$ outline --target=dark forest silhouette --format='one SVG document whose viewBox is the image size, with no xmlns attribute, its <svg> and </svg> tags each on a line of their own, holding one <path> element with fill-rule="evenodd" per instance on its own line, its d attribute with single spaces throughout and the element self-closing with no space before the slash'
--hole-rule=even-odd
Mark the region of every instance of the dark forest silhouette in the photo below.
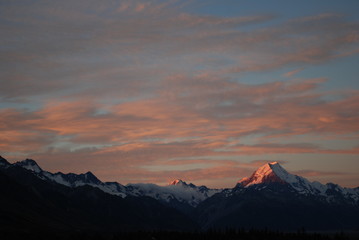
<svg viewBox="0 0 359 240">
<path fill-rule="evenodd" d="M 49 231 L 33 232 L 29 233 L 25 232 L 18 232 L 14 231 L 8 232 L 2 232 L 2 239 L 17 240 L 17 239 L 38 240 L 52 239 L 57 240 L 67 239 L 86 240 L 90 239 L 97 240 L 175 240 L 354 240 L 359 239 L 359 236 L 351 236 L 342 232 L 329 234 L 317 233 L 307 233 L 302 229 L 295 232 L 285 232 L 265 230 L 250 230 L 229 229 L 221 231 L 215 230 L 209 230 L 205 232 L 189 232 L 167 231 L 147 231 L 125 232 L 88 232 L 53 232 Z"/>
</svg>

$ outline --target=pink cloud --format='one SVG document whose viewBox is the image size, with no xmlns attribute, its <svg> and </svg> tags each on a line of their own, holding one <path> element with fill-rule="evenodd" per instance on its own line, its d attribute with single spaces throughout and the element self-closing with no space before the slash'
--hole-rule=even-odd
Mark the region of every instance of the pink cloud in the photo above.
<svg viewBox="0 0 359 240">
<path fill-rule="evenodd" d="M 290 145 L 256 144 L 252 145 L 234 144 L 229 138 L 246 136 L 256 133 L 264 135 L 263 139 L 278 138 L 285 136 L 308 134 L 337 134 L 344 135 L 359 131 L 358 98 L 350 95 L 339 100 L 328 102 L 320 101 L 320 94 L 311 93 L 322 80 L 315 80 L 287 83 L 276 82 L 257 86 L 229 83 L 227 88 L 217 90 L 217 80 L 207 80 L 201 78 L 192 82 L 185 78 L 178 82 L 170 82 L 176 90 L 171 97 L 148 99 L 119 104 L 107 109 L 107 114 L 96 114 L 101 105 L 85 101 L 54 103 L 49 104 L 40 110 L 26 113 L 19 111 L 9 110 L 3 111 L 3 121 L 2 129 L 7 131 L 30 132 L 35 137 L 60 135 L 77 144 L 99 143 L 112 146 L 102 151 L 119 151 L 146 148 L 153 143 L 166 144 L 173 142 L 187 142 L 193 146 L 189 148 L 203 149 L 209 154 L 219 154 L 213 150 L 220 149 L 251 154 L 276 152 L 283 153 L 297 153 L 323 151 L 329 151 L 306 145 Z M 186 97 L 182 98 L 181 93 L 187 90 L 186 85 L 190 85 Z M 221 105 L 221 101 L 229 101 L 230 105 Z M 341 151 L 342 153 L 355 151 L 350 149 Z M 10 137 L 3 141 L 11 143 Z M 160 91 L 167 94 L 165 90 Z"/>
<path fill-rule="evenodd" d="M 304 69 L 305 68 L 299 68 L 297 69 L 296 69 L 292 71 L 288 72 L 284 74 L 283 75 L 283 76 L 288 78 L 292 77 Z"/>
</svg>

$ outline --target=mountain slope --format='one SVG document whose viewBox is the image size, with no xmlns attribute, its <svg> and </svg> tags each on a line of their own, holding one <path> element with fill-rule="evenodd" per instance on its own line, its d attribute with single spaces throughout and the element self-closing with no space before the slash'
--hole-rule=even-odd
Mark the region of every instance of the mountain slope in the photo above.
<svg viewBox="0 0 359 240">
<path fill-rule="evenodd" d="M 120 184 L 115 182 L 111 182 L 105 183 L 101 181 L 93 174 L 89 172 L 82 174 L 66 173 L 68 174 L 60 173 L 62 172 L 53 173 L 43 170 L 34 160 L 30 159 L 25 159 L 27 160 L 20 161 L 13 164 L 14 165 L 21 167 L 30 171 L 36 176 L 44 180 L 57 183 L 65 186 L 72 187 L 72 188 L 87 185 L 98 188 L 104 192 L 114 195 L 125 197 L 126 195 L 125 193 L 126 191 L 124 186 Z"/>
<path fill-rule="evenodd" d="M 161 201 L 169 203 L 176 201 L 180 203 L 185 203 L 193 207 L 195 207 L 201 202 L 215 194 L 221 191 L 217 189 L 209 189 L 203 185 L 199 187 L 191 183 L 189 184 L 179 179 L 172 181 L 168 186 L 160 186 L 153 184 L 130 184 L 126 185 L 128 194 L 135 196 L 149 196 Z"/>
<path fill-rule="evenodd" d="M 2 194 L 0 201 L 0 216 L 1 222 L 0 229 L 3 231 L 41 231 L 45 230 L 66 231 L 74 230 L 83 231 L 122 231 L 165 229 L 170 230 L 188 230 L 196 228 L 196 223 L 183 214 L 176 210 L 165 206 L 159 202 L 151 198 L 145 197 L 129 197 L 123 198 L 105 193 L 97 188 L 87 185 L 72 188 L 59 184 L 38 178 L 34 173 L 18 165 L 0 169 L 0 191 L 7 194 Z"/>
<path fill-rule="evenodd" d="M 268 163 L 257 169 L 249 178 L 245 178 L 238 182 L 237 186 L 241 186 L 247 188 L 253 186 L 264 184 L 277 183 L 282 184 L 286 184 L 290 186 L 292 191 L 294 191 L 299 194 L 310 195 L 315 196 L 329 202 L 340 202 L 345 201 L 348 203 L 357 204 L 359 201 L 359 195 L 355 189 L 344 188 L 332 183 L 325 184 L 325 185 L 318 182 L 311 182 L 304 178 L 299 176 L 288 173 L 278 162 L 271 162 L 273 163 Z"/>
<path fill-rule="evenodd" d="M 205 229 L 214 227 L 217 228 L 237 227 L 244 228 L 265 228 L 285 230 L 295 230 L 301 227 L 313 230 L 329 230 L 352 229 L 359 229 L 359 212 L 358 195 L 355 190 L 343 188 L 334 184 L 328 184 L 324 185 L 316 182 L 313 183 L 304 178 L 289 173 L 276 162 L 266 164 L 253 173 L 249 178 L 245 178 L 238 182 L 235 188 L 231 189 L 227 189 L 202 202 L 195 210 L 194 215 L 201 226 Z"/>
<path fill-rule="evenodd" d="M 123 198 L 127 196 L 137 196 L 135 197 L 146 196 L 151 197 L 168 205 L 187 212 L 192 208 L 196 206 L 202 201 L 216 193 L 222 191 L 217 189 L 208 189 L 207 187 L 203 186 L 198 187 L 191 183 L 189 184 L 181 180 L 176 180 L 166 186 L 160 186 L 153 184 L 129 184 L 126 186 L 116 182 L 103 182 L 90 172 L 83 174 L 79 174 L 69 173 L 65 174 L 60 172 L 52 173 L 44 170 L 33 160 L 28 159 L 14 163 L 13 165 L 21 167 L 32 172 L 36 176 L 44 180 L 57 183 L 71 188 L 88 185 L 99 189 L 104 192 L 114 195 L 119 196 Z M 3 162 L 8 166 L 12 164 Z"/>
<path fill-rule="evenodd" d="M 125 186 L 115 182 L 103 182 L 90 172 L 78 174 L 51 173 L 43 170 L 35 161 L 28 159 L 12 164 L 0 156 L 0 190 L 2 194 L 0 200 L 0 230 L 14 230 L 33 231 L 33 229 L 54 229 L 58 231 L 68 231 L 72 230 L 89 231 L 150 230 L 154 229 L 179 230 L 219 228 L 268 228 L 274 230 L 296 230 L 303 227 L 309 230 L 359 230 L 359 189 L 343 188 L 333 183 L 323 184 L 316 182 L 311 182 L 304 178 L 287 172 L 279 163 L 275 162 L 266 164 L 257 169 L 250 177 L 240 180 L 234 188 L 219 190 L 187 183 L 179 179 L 172 181 L 168 186 L 160 186 L 153 184 L 129 184 Z"/>
</svg>

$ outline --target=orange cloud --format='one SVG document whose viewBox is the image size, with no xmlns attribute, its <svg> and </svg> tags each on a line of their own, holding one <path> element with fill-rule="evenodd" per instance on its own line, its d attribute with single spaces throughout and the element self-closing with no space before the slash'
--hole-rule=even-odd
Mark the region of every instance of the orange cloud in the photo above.
<svg viewBox="0 0 359 240">
<path fill-rule="evenodd" d="M 40 149 L 53 142 L 56 135 L 64 137 L 69 143 L 82 144 L 104 144 L 102 151 L 131 151 L 137 149 L 146 148 L 152 144 L 164 145 L 174 143 L 185 143 L 188 149 L 201 149 L 208 154 L 217 155 L 220 149 L 251 154 L 279 152 L 280 153 L 297 153 L 325 151 L 316 147 L 310 146 L 261 144 L 247 145 L 232 139 L 261 133 L 261 140 L 306 134 L 338 134 L 342 135 L 355 133 L 359 130 L 358 97 L 350 95 L 339 100 L 327 102 L 320 100 L 321 94 L 311 93 L 322 80 L 315 80 L 287 83 L 276 82 L 257 86 L 231 83 L 224 83 L 225 88 L 216 90 L 219 79 L 208 79 L 204 76 L 197 79 L 192 83 L 188 78 L 184 78 L 180 81 L 170 81 L 176 91 L 172 93 L 175 98 L 161 97 L 118 104 L 110 108 L 104 113 L 97 113 L 102 105 L 85 101 L 54 103 L 48 104 L 42 109 L 31 112 L 24 112 L 12 110 L 3 111 L 1 126 L 4 131 L 30 132 L 34 138 L 45 139 Z M 189 84 L 192 84 L 185 98 L 181 96 Z M 11 142 L 11 137 L 8 133 L 3 142 Z M 221 102 L 229 102 L 229 105 L 222 105 Z M 165 90 L 160 91 L 166 95 Z M 203 85 L 205 89 L 201 91 Z"/>
</svg>

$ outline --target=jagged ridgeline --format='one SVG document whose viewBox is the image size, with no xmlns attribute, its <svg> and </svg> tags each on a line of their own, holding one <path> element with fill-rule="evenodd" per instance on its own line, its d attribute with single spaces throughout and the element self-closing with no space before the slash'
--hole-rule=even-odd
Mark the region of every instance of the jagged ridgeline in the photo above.
<svg viewBox="0 0 359 240">
<path fill-rule="evenodd" d="M 311 182 L 304 178 L 289 173 L 277 162 L 265 164 L 250 176 L 239 181 L 234 188 L 222 189 L 211 189 L 204 186 L 197 186 L 178 179 L 165 186 L 160 186 L 153 184 L 131 184 L 125 185 L 115 182 L 103 182 L 90 172 L 82 174 L 66 173 L 52 173 L 44 170 L 33 160 L 29 159 L 11 164 L 5 159 L 0 157 L 1 217 L 1 231 L 39 231 L 46 229 L 65 231 L 77 230 L 82 231 L 147 231 L 151 230 L 192 231 L 215 229 L 247 229 L 294 230 L 303 229 L 316 231 L 329 230 L 359 230 L 359 189 L 344 188 L 331 183 L 325 185 L 318 182 Z"/>
</svg>

